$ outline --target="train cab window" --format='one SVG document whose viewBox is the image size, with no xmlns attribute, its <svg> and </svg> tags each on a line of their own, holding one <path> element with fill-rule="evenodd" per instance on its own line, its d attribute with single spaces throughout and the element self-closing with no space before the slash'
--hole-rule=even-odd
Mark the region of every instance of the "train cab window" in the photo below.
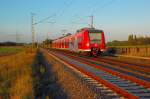
<svg viewBox="0 0 150 99">
<path fill-rule="evenodd" d="M 99 43 L 97 44 L 101 43 L 101 39 L 102 35 L 101 33 L 89 33 L 89 38 L 91 43 Z"/>
</svg>

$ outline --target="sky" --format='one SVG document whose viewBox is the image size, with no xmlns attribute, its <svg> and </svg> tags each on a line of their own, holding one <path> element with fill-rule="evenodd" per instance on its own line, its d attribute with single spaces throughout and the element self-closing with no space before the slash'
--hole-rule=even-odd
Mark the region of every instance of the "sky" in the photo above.
<svg viewBox="0 0 150 99">
<path fill-rule="evenodd" d="M 94 17 L 94 27 L 102 30 L 106 33 L 105 34 L 106 41 L 121 40 L 127 40 L 129 34 L 135 34 L 138 36 L 150 36 L 150 0 L 1 0 L 0 3 L 0 42 L 7 41 L 27 42 L 31 42 L 32 38 L 31 29 L 31 13 L 34 13 L 34 23 L 36 23 L 48 17 L 50 17 L 48 19 L 43 21 L 38 24 L 34 25 L 36 35 L 36 39 L 39 42 L 47 38 L 53 39 L 57 38 L 61 36 L 65 33 L 74 33 L 79 29 L 85 27 L 89 27 L 91 21 L 89 16 L 93 15 Z M 17 35 L 17 40 L 16 37 L 16 33 Z"/>
</svg>

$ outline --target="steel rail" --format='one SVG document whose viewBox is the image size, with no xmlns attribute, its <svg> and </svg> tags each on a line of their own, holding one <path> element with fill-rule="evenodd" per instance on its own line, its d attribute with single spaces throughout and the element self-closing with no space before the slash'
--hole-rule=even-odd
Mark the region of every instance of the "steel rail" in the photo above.
<svg viewBox="0 0 150 99">
<path fill-rule="evenodd" d="M 133 69 L 133 68 L 138 70 L 139 71 L 143 72 L 150 73 L 150 68 L 142 68 L 142 66 L 131 65 L 131 64 L 120 62 L 113 60 L 101 58 L 98 58 L 95 60 L 99 61 L 106 62 L 110 64 L 117 65 L 118 65 L 122 66 L 120 65 L 124 66 L 129 67 Z"/>
<path fill-rule="evenodd" d="M 75 59 L 79 61 L 80 62 L 84 63 L 93 67 L 104 71 L 112 74 L 113 75 L 117 76 L 126 80 L 128 80 L 134 82 L 147 88 L 150 88 L 150 82 L 145 81 L 131 76 L 126 75 L 116 71 L 114 71 L 110 69 L 100 66 L 98 66 L 87 61 L 87 60 L 79 58 L 81 59 L 78 59 L 79 57 L 78 58 L 74 56 L 67 56 L 73 59 Z"/>
<path fill-rule="evenodd" d="M 112 83 L 105 80 L 97 76 L 92 73 L 87 71 L 82 68 L 78 67 L 75 65 L 70 63 L 64 59 L 60 57 L 58 57 L 55 53 L 51 52 L 49 53 L 60 59 L 71 66 L 72 67 L 76 68 L 76 69 L 85 74 L 94 79 L 100 83 L 101 83 L 113 90 L 124 97 L 130 99 L 138 99 L 140 98 L 136 96 L 123 89 L 119 87 L 114 84 L 112 84 Z"/>
</svg>

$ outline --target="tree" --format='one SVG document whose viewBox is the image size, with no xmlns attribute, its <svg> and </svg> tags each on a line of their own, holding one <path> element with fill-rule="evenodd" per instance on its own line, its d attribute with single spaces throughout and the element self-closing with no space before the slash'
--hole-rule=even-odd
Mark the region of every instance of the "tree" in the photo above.
<svg viewBox="0 0 150 99">
<path fill-rule="evenodd" d="M 128 36 L 128 39 L 129 45 L 133 45 L 134 39 L 133 34 L 132 34 Z"/>
</svg>

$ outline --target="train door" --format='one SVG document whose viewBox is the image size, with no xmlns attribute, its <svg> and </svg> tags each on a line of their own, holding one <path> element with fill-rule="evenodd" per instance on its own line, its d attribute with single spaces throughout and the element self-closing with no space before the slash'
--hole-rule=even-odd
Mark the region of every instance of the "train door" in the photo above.
<svg viewBox="0 0 150 99">
<path fill-rule="evenodd" d="M 83 39 L 81 35 L 81 33 L 78 37 L 78 49 L 82 49 L 82 43 Z"/>
<path fill-rule="evenodd" d="M 77 36 L 75 36 L 74 45 L 74 51 L 76 51 L 77 53 L 78 49 L 78 40 Z"/>
<path fill-rule="evenodd" d="M 73 42 L 71 37 L 69 40 L 69 50 L 72 51 L 73 51 Z"/>
</svg>

